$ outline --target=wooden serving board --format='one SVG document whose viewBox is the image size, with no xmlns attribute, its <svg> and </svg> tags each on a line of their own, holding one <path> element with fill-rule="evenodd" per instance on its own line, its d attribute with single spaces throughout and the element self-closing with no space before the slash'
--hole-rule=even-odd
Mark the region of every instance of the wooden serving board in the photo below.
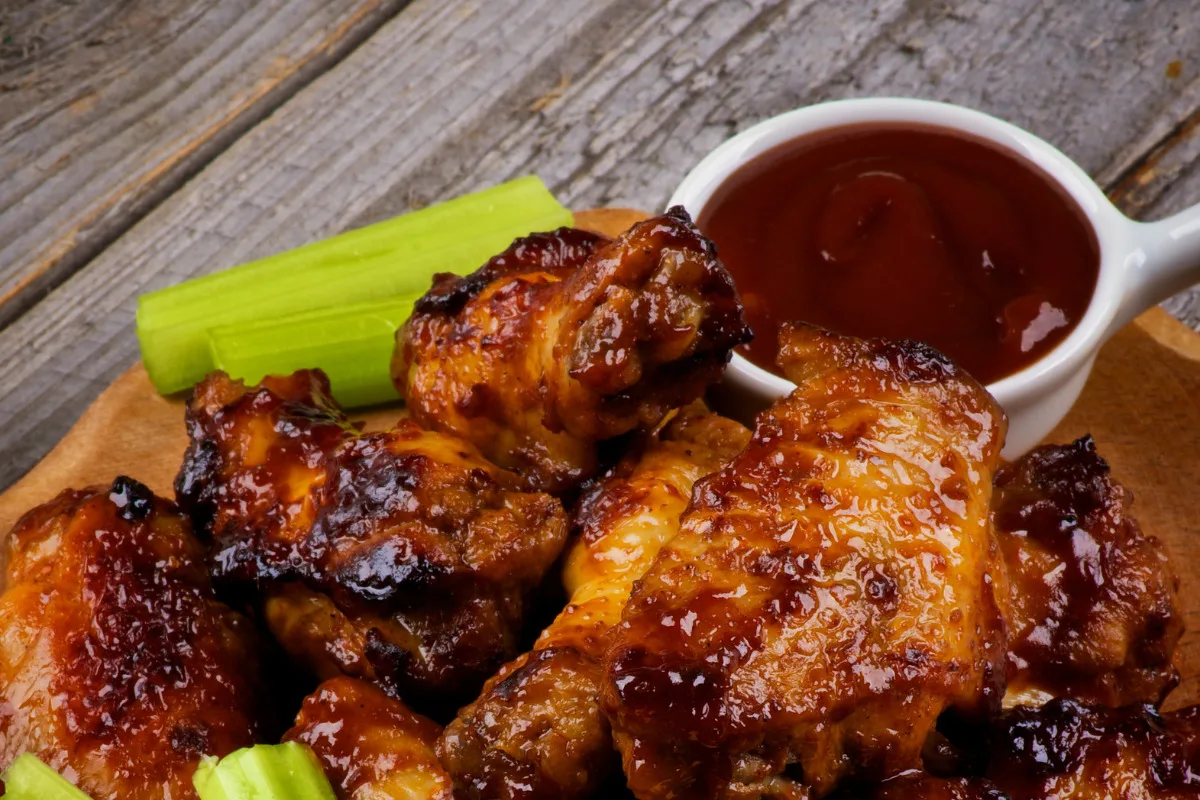
<svg viewBox="0 0 1200 800">
<path fill-rule="evenodd" d="M 1161 309 L 1153 309 L 1119 332 L 1101 351 L 1089 382 L 1075 408 L 1049 439 L 1060 443 L 1090 432 L 1117 476 L 1136 496 L 1134 510 L 1144 530 L 1165 540 L 1180 578 L 1187 630 L 1176 657 L 1184 679 L 1167 703 L 1172 707 L 1200 702 L 1200 337 Z M 183 421 L 183 397 L 163 398 L 155 392 L 140 362 L 129 369 L 102 393 L 52 451 L 20 481 L 0 495 L 0 531 L 7 532 L 21 514 L 67 488 L 106 483 L 119 474 L 128 474 L 168 497 L 187 442 Z M 602 209 L 577 213 L 577 224 L 612 236 L 646 215 L 627 209 Z M 401 407 L 388 407 L 360 414 L 370 428 L 387 427 L 404 412 Z"/>
</svg>

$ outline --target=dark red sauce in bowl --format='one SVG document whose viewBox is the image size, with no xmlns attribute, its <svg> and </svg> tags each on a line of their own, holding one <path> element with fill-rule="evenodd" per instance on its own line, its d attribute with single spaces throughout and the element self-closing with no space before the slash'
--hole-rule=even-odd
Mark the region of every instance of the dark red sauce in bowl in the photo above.
<svg viewBox="0 0 1200 800">
<path fill-rule="evenodd" d="M 1095 287 L 1099 268 L 1099 246 L 1084 213 L 1056 182 L 1020 155 L 955 131 L 904 124 L 871 124 L 834 129 L 793 140 L 759 156 L 732 174 L 705 205 L 697 224 L 717 244 L 719 254 L 736 281 L 756 338 L 743 352 L 751 361 L 774 372 L 779 323 L 798 319 L 855 335 L 918 339 L 937 347 L 987 384 L 1027 367 L 1064 339 L 1085 312 Z"/>
</svg>

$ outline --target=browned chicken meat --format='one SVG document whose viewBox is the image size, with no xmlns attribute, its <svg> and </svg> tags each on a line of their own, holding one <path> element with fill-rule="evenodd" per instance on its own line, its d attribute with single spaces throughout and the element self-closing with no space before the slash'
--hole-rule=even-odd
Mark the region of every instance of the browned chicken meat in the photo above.
<svg viewBox="0 0 1200 800">
<path fill-rule="evenodd" d="M 431 720 L 414 713 L 401 702 L 373 686 L 358 679 L 339 677 L 325 682 L 305 700 L 294 726 L 283 738 L 308 744 L 317 756 L 339 800 L 453 800 L 451 780 L 439 763 L 433 748 L 441 728 Z"/>
<path fill-rule="evenodd" d="M 794 797 L 807 785 L 815 797 L 827 794 L 846 776 L 875 781 L 919 766 L 923 743 L 944 709 L 967 715 L 997 709 L 1004 686 L 1004 636 L 1000 606 L 1008 590 L 992 582 L 1004 572 L 987 517 L 992 481 L 1006 427 L 1002 411 L 980 385 L 931 348 L 911 342 L 863 341 L 797 324 L 781 331 L 781 367 L 800 388 L 759 416 L 751 445 L 722 470 L 698 482 L 680 531 L 662 550 L 633 593 L 605 657 L 602 697 L 631 789 L 639 798 Z"/>
<path fill-rule="evenodd" d="M 430 292 L 418 302 L 411 320 L 398 332 L 392 375 L 416 422 L 469 439 L 492 461 L 523 476 L 530 487 L 547 491 L 565 490 L 595 473 L 599 466 L 597 444 L 640 427 L 653 428 L 668 411 L 696 398 L 719 377 L 733 347 L 750 338 L 733 285 L 709 241 L 703 238 L 680 207 L 636 225 L 614 241 L 570 228 L 523 239 L 467 277 L 440 275 Z"/>
<path fill-rule="evenodd" d="M 214 599 L 204 562 L 205 550 L 178 509 L 132 479 L 119 478 L 110 486 L 61 493 L 56 499 L 25 514 L 8 537 L 4 593 L 0 597 L 0 768 L 30 751 L 97 800 L 177 800 L 196 797 L 190 778 L 203 755 L 221 756 L 254 742 L 259 730 L 258 704 L 262 695 L 258 681 L 256 641 L 249 622 Z"/>
<path fill-rule="evenodd" d="M 479 699 L 462 710 L 446 730 L 438 746 L 441 759 L 454 777 L 458 800 L 542 799 L 559 800 L 590 797 L 617 767 L 609 725 L 599 709 L 600 665 L 609 630 L 618 623 L 632 586 L 650 564 L 660 547 L 678 531 L 680 516 L 688 504 L 695 481 L 721 467 L 747 444 L 750 432 L 740 424 L 709 412 L 698 401 L 679 413 L 585 491 L 573 521 L 577 534 L 567 556 L 565 578 L 571 602 L 538 640 L 533 651 L 508 664 L 485 687 Z"/>
<path fill-rule="evenodd" d="M 1089 436 L 1069 445 L 1045 445 L 1000 470 L 995 481 L 993 516 L 1012 591 L 1009 621 L 1009 704 L 1037 703 L 1060 695 L 1112 706 L 1143 702 L 1158 704 L 1177 683 L 1177 673 L 1170 660 L 1184 628 L 1177 598 L 1177 580 L 1158 539 L 1144 535 L 1129 512 L 1131 494 L 1110 477 L 1108 464 L 1098 455 Z"/>
<path fill-rule="evenodd" d="M 1008 710 L 993 727 L 989 777 L 1014 800 L 1179 800 L 1200 798 L 1200 706 L 1161 715 L 1149 704 L 1112 708 L 1083 705 L 1075 701 L 1059 699 L 1037 708 L 1024 706 Z"/>
<path fill-rule="evenodd" d="M 471 444 L 447 435 L 425 431 L 406 419 L 385 432 L 359 434 L 329 397 L 327 380 L 321 372 L 303 371 L 250 388 L 217 372 L 196 387 L 187 412 L 191 441 L 176 487 L 179 500 L 213 541 L 214 576 L 225 585 L 261 592 L 267 625 L 286 650 L 324 679 L 340 673 L 369 679 L 394 692 L 411 691 L 428 703 L 472 691 L 505 660 L 515 655 L 527 594 L 560 553 L 568 523 L 558 499 L 517 490 L 518 477 L 487 463 Z"/>
</svg>

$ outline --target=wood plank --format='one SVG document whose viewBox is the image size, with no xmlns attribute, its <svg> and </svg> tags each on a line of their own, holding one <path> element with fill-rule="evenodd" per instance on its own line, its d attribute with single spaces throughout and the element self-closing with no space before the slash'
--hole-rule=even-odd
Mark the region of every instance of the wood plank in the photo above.
<svg viewBox="0 0 1200 800">
<path fill-rule="evenodd" d="M 402 6 L 404 0 L 355 0 L 333 4 L 318 0 L 134 0 L 118 3 L 107 0 L 35 0 L 0 12 L 0 89 L 0 327 L 12 320 L 124 231 L 216 154 L 298 89 L 349 52 Z"/>
<path fill-rule="evenodd" d="M 440 4 L 414 3 L 346 59 L 236 143 L 197 177 L 0 336 L 0 486 L 13 482 L 56 442 L 93 398 L 137 358 L 131 323 L 136 294 L 524 173 L 537 172 L 574 207 L 598 205 L 657 206 L 701 155 L 724 138 L 773 113 L 818 100 L 852 95 L 903 94 L 955 101 L 998 113 L 1056 143 L 1095 174 L 1120 176 L 1200 106 L 1197 81 L 1164 76 L 1167 61 L 1200 51 L 1200 32 L 1184 3 L 1105 0 L 1081 9 L 1032 1 L 917 3 L 888 0 L 639 3 L 634 0 L 527 0 L 516 6 L 450 0 Z M 1167 193 L 1162 202 L 1196 201 Z"/>
</svg>

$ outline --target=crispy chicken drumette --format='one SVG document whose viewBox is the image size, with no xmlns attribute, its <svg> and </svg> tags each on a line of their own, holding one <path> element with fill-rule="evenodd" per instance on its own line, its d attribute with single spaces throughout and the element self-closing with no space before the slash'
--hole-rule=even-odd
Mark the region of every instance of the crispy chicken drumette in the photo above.
<svg viewBox="0 0 1200 800">
<path fill-rule="evenodd" d="M 325 682 L 305 700 L 294 726 L 283 738 L 308 744 L 317 756 L 339 800 L 454 800 L 451 780 L 437 760 L 433 747 L 441 728 L 431 720 L 413 713 L 403 703 L 364 681 L 342 676 Z"/>
<path fill-rule="evenodd" d="M 459 800 L 496 800 L 506 798 L 561 800 L 590 797 L 617 766 L 609 725 L 599 709 L 600 665 L 609 629 L 618 623 L 633 584 L 649 565 L 660 547 L 676 533 L 695 481 L 721 467 L 747 444 L 750 432 L 738 423 L 709 412 L 698 402 L 686 408 L 586 490 L 573 521 L 578 533 L 567 555 L 565 579 L 571 602 L 538 640 L 533 651 L 506 665 L 485 687 L 481 696 L 449 724 L 439 744 L 439 755 L 453 775 Z"/>
<path fill-rule="evenodd" d="M 215 600 L 204 564 L 205 550 L 178 509 L 135 481 L 121 477 L 108 487 L 65 492 L 49 503 L 30 511 L 17 523 L 8 540 L 5 589 L 0 598 L 0 766 L 6 766 L 24 752 L 31 752 L 97 800 L 153 800 L 195 798 L 191 777 L 202 756 L 226 754 L 256 741 L 262 697 L 255 636 L 248 621 Z"/>
<path fill-rule="evenodd" d="M 997 709 L 1004 687 L 1004 631 L 1000 606 L 1007 589 L 992 582 L 1002 571 L 987 509 L 1005 428 L 1004 415 L 984 388 L 934 350 L 916 343 L 853 339 L 806 326 L 784 326 L 780 364 L 799 389 L 759 416 L 751 445 L 723 469 L 700 481 L 677 536 L 665 545 L 633 593 L 605 657 L 602 696 L 632 791 L 640 798 L 791 797 L 804 785 L 822 797 L 847 775 L 877 780 L 920 765 L 921 748 L 943 710 L 976 713 Z"/>
<path fill-rule="evenodd" d="M 1110 477 L 1108 464 L 1098 455 L 1089 436 L 1069 445 L 1044 445 L 997 472 L 993 502 L 993 517 L 1011 588 L 1011 609 L 1009 615 L 1009 704 L 1034 703 L 1059 696 L 1112 706 L 1144 702 L 1158 704 L 1179 680 L 1171 659 L 1184 627 L 1177 600 L 1177 580 L 1158 539 L 1144 535 L 1129 513 L 1131 494 Z"/>
<path fill-rule="evenodd" d="M 492 461 L 520 474 L 531 488 L 557 492 L 578 484 L 598 470 L 597 444 L 640 427 L 654 427 L 667 412 L 696 398 L 720 376 L 732 348 L 750 338 L 731 279 L 717 259 L 712 244 L 699 234 L 681 207 L 637 224 L 614 241 L 570 228 L 522 239 L 469 277 L 442 276 L 416 306 L 410 321 L 398 332 L 392 374 L 417 423 L 469 439 Z"/>
<path fill-rule="evenodd" d="M 517 477 L 486 462 L 471 444 L 448 435 L 423 431 L 407 419 L 385 432 L 359 434 L 329 397 L 327 379 L 318 371 L 303 371 L 250 388 L 217 372 L 196 387 L 187 412 L 191 442 L 176 487 L 179 500 L 213 541 L 214 576 L 223 584 L 261 593 L 266 623 L 285 649 L 325 679 L 340 673 L 369 679 L 392 691 L 413 690 L 425 702 L 471 692 L 506 659 L 514 656 L 527 594 L 557 557 L 566 536 L 567 519 L 558 499 L 517 490 Z"/>
</svg>

